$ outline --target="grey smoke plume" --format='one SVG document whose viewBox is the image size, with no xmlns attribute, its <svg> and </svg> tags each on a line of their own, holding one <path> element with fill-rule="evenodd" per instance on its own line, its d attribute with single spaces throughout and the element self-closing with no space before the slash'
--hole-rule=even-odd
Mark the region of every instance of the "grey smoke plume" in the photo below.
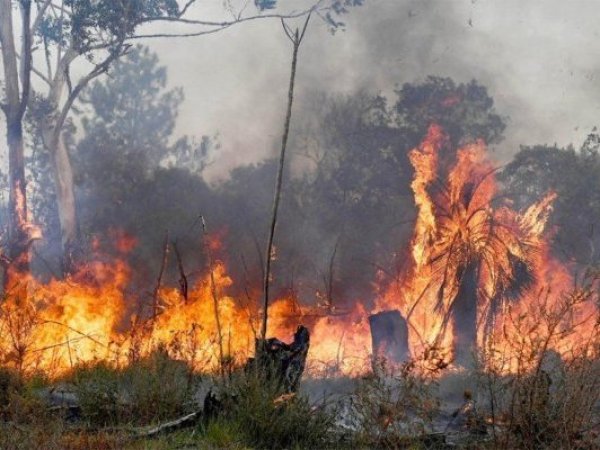
<svg viewBox="0 0 600 450">
<path fill-rule="evenodd" d="M 600 3 L 593 1 L 565 2 L 561 0 L 408 0 L 368 0 L 363 7 L 355 8 L 345 19 L 347 29 L 332 36 L 323 24 L 314 19 L 300 56 L 296 115 L 303 114 L 302 99 L 308 90 L 345 92 L 361 88 L 391 94 L 396 85 L 421 79 L 430 74 L 448 76 L 458 81 L 476 79 L 488 87 L 500 113 L 510 117 L 505 141 L 500 145 L 498 155 L 506 159 L 518 149 L 518 145 L 538 143 L 579 144 L 596 122 L 599 107 L 598 64 L 595 57 L 600 51 L 596 19 L 600 10 Z M 149 43 L 168 67 L 172 85 L 185 87 L 186 99 L 179 121 L 180 132 L 195 135 L 219 131 L 223 146 L 206 175 L 212 179 L 223 177 L 234 166 L 259 160 L 273 153 L 273 143 L 279 139 L 289 67 L 290 49 L 277 20 L 263 20 L 235 27 L 227 31 L 186 41 L 153 41 Z M 292 8 L 303 1 L 284 2 Z"/>
</svg>

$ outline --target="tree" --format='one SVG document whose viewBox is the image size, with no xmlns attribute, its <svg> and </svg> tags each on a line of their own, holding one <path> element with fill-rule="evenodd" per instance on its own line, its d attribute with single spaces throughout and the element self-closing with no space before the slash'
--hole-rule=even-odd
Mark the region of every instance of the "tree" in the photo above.
<svg viewBox="0 0 600 450">
<path fill-rule="evenodd" d="M 51 157 L 64 251 L 64 265 L 66 273 L 73 268 L 73 251 L 75 246 L 77 231 L 73 177 L 70 158 L 62 135 L 63 127 L 79 94 L 91 80 L 106 72 L 112 63 L 126 53 L 131 40 L 138 38 L 199 36 L 214 33 L 240 23 L 261 18 L 278 17 L 297 17 L 318 9 L 332 27 L 341 25 L 332 18 L 347 11 L 347 7 L 361 4 L 363 0 L 335 0 L 331 2 L 318 1 L 306 10 L 289 14 L 273 12 L 262 14 L 266 10 L 273 10 L 277 5 L 276 0 L 256 1 L 257 13 L 245 16 L 246 5 L 235 11 L 231 2 L 227 3 L 225 10 L 233 18 L 219 21 L 187 18 L 187 14 L 196 0 L 189 0 L 181 7 L 176 0 L 97 0 L 62 0 L 58 3 L 51 0 L 2 0 L 0 43 L 2 47 L 7 101 L 1 105 L 7 120 L 10 172 L 9 227 L 10 243 L 10 257 L 22 260 L 21 269 L 26 271 L 32 230 L 28 225 L 24 168 L 24 151 L 22 133 L 22 124 L 30 95 L 32 73 L 46 86 L 46 93 L 40 97 L 45 104 L 44 115 L 39 118 L 44 143 Z M 139 28 L 153 22 L 172 22 L 194 27 L 191 31 L 183 33 L 138 33 Z M 91 67 L 88 72 L 76 81 L 71 79 L 72 67 L 76 61 L 88 61 Z M 43 49 L 40 59 L 43 68 L 34 67 L 32 55 L 34 48 Z M 21 12 L 21 22 L 15 29 L 12 6 L 18 4 Z M 22 30 L 21 55 L 17 50 L 16 33 Z M 32 22 L 32 5 L 36 10 L 35 18 Z M 16 69 L 19 57 L 22 67 Z"/>
<path fill-rule="evenodd" d="M 58 4 L 48 0 L 41 1 L 22 0 L 18 1 L 3 0 L 1 7 L 2 31 L 0 41 L 2 45 L 7 100 L 2 108 L 5 112 L 8 132 L 10 185 L 9 216 L 9 257 L 18 262 L 17 271 L 28 271 L 28 252 L 33 228 L 27 218 L 27 196 L 26 192 L 23 135 L 23 122 L 32 90 L 31 78 L 34 73 L 47 87 L 46 94 L 38 97 L 45 107 L 36 109 L 45 113 L 39 119 L 43 141 L 50 154 L 56 189 L 66 266 L 70 266 L 70 253 L 76 230 L 75 209 L 71 165 L 62 135 L 63 125 L 77 96 L 89 81 L 107 70 L 110 64 L 126 51 L 125 40 L 132 37 L 136 26 L 148 20 L 161 17 L 179 18 L 182 14 L 175 0 L 158 0 L 150 2 L 100 2 L 65 0 Z M 93 62 L 90 71 L 73 84 L 70 75 L 70 68 L 73 62 L 83 56 Z M 38 46 L 44 49 L 45 70 L 34 68 L 32 54 Z M 17 3 L 21 13 L 21 20 L 16 29 L 13 18 L 13 7 Z M 22 35 L 19 55 L 15 35 L 20 31 Z M 17 59 L 21 59 L 21 68 L 17 70 Z M 35 17 L 32 21 L 32 6 L 35 6 Z M 19 78 L 22 89 L 19 94 Z M 66 99 L 62 99 L 67 89 Z"/>
<path fill-rule="evenodd" d="M 175 125 L 183 94 L 180 88 L 167 89 L 167 72 L 165 67 L 159 65 L 158 57 L 146 47 L 138 46 L 131 49 L 126 56 L 116 61 L 111 70 L 111 77 L 93 82 L 81 95 L 82 114 L 80 118 L 83 136 L 76 146 L 73 158 L 77 201 L 79 205 L 79 223 L 85 235 L 95 234 L 106 235 L 111 228 L 118 227 L 139 238 L 136 263 L 137 267 L 145 267 L 147 261 L 152 261 L 156 249 L 160 249 L 165 230 L 169 229 L 171 237 L 182 239 L 201 210 L 200 205 L 206 202 L 210 191 L 201 175 L 214 142 L 206 136 L 197 141 L 192 138 L 174 136 Z M 192 239 L 179 242 L 183 252 L 194 249 L 201 253 L 199 247 L 193 245 Z"/>
<path fill-rule="evenodd" d="M 456 149 L 465 144 L 480 139 L 484 141 L 489 145 L 497 143 L 501 140 L 506 126 L 504 118 L 495 111 L 493 99 L 489 95 L 486 88 L 474 80 L 467 83 L 458 84 L 450 78 L 430 76 L 420 83 L 405 83 L 400 89 L 396 90 L 397 100 L 394 106 L 395 120 L 397 125 L 409 139 L 409 145 L 413 148 L 418 145 L 422 137 L 426 135 L 428 126 L 433 123 L 442 127 L 449 138 L 448 144 L 450 148 Z"/>
<path fill-rule="evenodd" d="M 288 100 L 282 138 L 282 142 L 279 160 L 274 196 L 272 213 L 265 255 L 264 283 L 263 284 L 263 317 L 260 334 L 262 341 L 266 342 L 269 300 L 269 295 L 271 272 L 271 266 L 275 232 L 277 221 L 278 212 L 281 195 L 285 162 L 285 157 L 290 129 L 293 102 L 298 53 L 301 44 L 304 37 L 310 19 L 310 15 L 308 15 L 301 31 L 297 29 L 293 31 L 289 28 L 282 18 L 282 24 L 286 35 L 292 44 L 293 49 L 292 54 L 291 69 L 288 93 Z"/>
<path fill-rule="evenodd" d="M 494 143 L 500 141 L 505 127 L 504 120 L 496 111 L 485 87 L 476 82 L 459 83 L 447 78 L 428 77 L 422 82 L 406 83 L 396 93 L 395 99 L 363 91 L 347 95 L 316 94 L 310 105 L 309 122 L 302 131 L 303 138 L 294 138 L 294 154 L 309 166 L 302 178 L 294 182 L 294 213 L 303 218 L 295 221 L 295 227 L 304 227 L 304 232 L 315 237 L 315 246 L 306 238 L 301 243 L 305 254 L 316 256 L 325 270 L 335 246 L 337 273 L 337 296 L 366 299 L 375 297 L 372 281 L 383 276 L 383 282 L 393 282 L 404 266 L 407 255 L 402 250 L 410 238 L 416 210 L 410 186 L 414 172 L 408 157 L 410 150 L 418 146 L 432 123 L 438 123 L 449 134 L 442 151 L 444 169 L 449 171 L 457 148 L 453 143 L 461 144 L 479 139 Z M 280 246 L 278 253 L 282 260 L 292 251 Z"/>
<path fill-rule="evenodd" d="M 549 221 L 549 225 L 554 231 L 552 238 L 554 252 L 567 261 L 572 261 L 584 266 L 597 264 L 600 260 L 600 255 L 597 250 L 600 246 L 599 220 L 600 214 L 600 181 L 597 176 L 600 169 L 599 136 L 593 131 L 578 150 L 571 146 L 564 148 L 546 145 L 523 146 L 501 173 L 505 194 L 514 201 L 517 207 L 521 208 L 551 191 L 557 194 Z"/>
<path fill-rule="evenodd" d="M 118 181 L 136 183 L 161 164 L 181 164 L 180 158 L 188 154 L 189 148 L 193 145 L 186 136 L 172 142 L 179 107 L 183 99 L 183 91 L 179 88 L 166 90 L 167 74 L 165 66 L 159 66 L 158 57 L 146 47 L 136 46 L 130 50 L 126 56 L 115 63 L 111 70 L 111 76 L 103 81 L 97 81 L 81 94 L 81 104 L 86 110 L 80 118 L 84 137 L 77 145 L 77 159 L 79 168 L 84 176 L 95 177 L 96 182 L 108 188 L 112 169 L 98 171 L 103 161 L 119 162 L 129 173 L 127 181 L 120 169 L 113 175 L 122 178 Z M 197 164 L 204 161 L 202 154 L 194 154 Z M 137 169 L 127 170 L 127 164 L 133 164 Z M 196 150 L 200 152 L 200 144 Z"/>
</svg>

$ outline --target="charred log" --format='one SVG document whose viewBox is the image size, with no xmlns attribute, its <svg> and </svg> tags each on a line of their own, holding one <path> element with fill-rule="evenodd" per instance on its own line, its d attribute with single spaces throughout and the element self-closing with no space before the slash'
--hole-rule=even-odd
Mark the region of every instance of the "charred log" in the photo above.
<svg viewBox="0 0 600 450">
<path fill-rule="evenodd" d="M 385 311 L 369 316 L 369 321 L 371 332 L 373 355 L 373 368 L 376 372 L 383 365 L 389 364 L 393 365 L 400 364 L 407 361 L 410 355 L 408 340 L 408 328 L 407 323 L 398 310 L 393 310 L 389 311 Z"/>
</svg>

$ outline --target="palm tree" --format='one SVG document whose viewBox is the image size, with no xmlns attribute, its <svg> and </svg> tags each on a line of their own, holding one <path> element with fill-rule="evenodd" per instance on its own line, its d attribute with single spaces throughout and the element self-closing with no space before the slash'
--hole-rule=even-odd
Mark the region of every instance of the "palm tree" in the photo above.
<svg viewBox="0 0 600 450">
<path fill-rule="evenodd" d="M 426 296 L 436 295 L 435 311 L 441 318 L 442 325 L 434 339 L 434 345 L 439 344 L 450 328 L 455 363 L 468 366 L 477 344 L 478 331 L 483 323 L 485 331 L 484 339 L 492 333 L 496 315 L 505 302 L 518 298 L 532 285 L 535 279 L 535 256 L 552 199 L 548 197 L 521 214 L 513 210 L 498 197 L 494 176 L 496 171 L 485 158 L 485 146 L 479 142 L 460 149 L 457 153 L 457 162 L 449 172 L 445 184 L 433 176 L 426 179 L 427 190 L 420 189 L 428 197 L 417 202 L 428 202 L 426 211 L 433 211 L 431 227 L 417 227 L 417 234 L 425 229 L 428 236 L 415 236 L 414 242 L 425 242 L 424 259 L 430 279 L 424 290 L 434 292 L 423 292 L 419 294 L 417 302 Z M 424 151 L 422 147 L 412 152 Z M 419 166 L 413 163 L 418 173 Z M 434 151 L 439 150 L 439 143 Z"/>
</svg>

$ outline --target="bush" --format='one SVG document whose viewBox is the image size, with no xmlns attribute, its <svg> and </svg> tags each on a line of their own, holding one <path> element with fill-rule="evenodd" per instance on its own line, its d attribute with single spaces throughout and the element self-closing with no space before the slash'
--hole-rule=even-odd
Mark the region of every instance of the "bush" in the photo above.
<svg viewBox="0 0 600 450">
<path fill-rule="evenodd" d="M 432 431 L 433 418 L 439 409 L 439 401 L 436 396 L 437 382 L 433 379 L 417 373 L 414 364 L 408 362 L 402 367 L 381 376 L 373 374 L 365 377 L 360 381 L 352 398 L 352 415 L 356 417 L 358 424 L 357 440 L 369 446 L 374 445 L 385 448 L 406 448 L 418 442 L 418 438 Z"/>
<path fill-rule="evenodd" d="M 72 378 L 81 409 L 82 417 L 86 420 L 95 425 L 106 425 L 118 423 L 123 414 L 125 403 L 121 396 L 120 374 L 119 371 L 103 363 L 99 363 L 94 365 L 82 365 L 77 367 L 72 374 Z"/>
<path fill-rule="evenodd" d="M 117 369 L 102 363 L 79 367 L 68 377 L 74 385 L 80 401 L 83 418 L 95 425 L 111 425 L 119 423 L 128 423 L 145 424 L 176 417 L 197 408 L 195 401 L 195 395 L 198 378 L 185 363 L 170 358 L 164 350 L 159 349 L 147 356 L 132 363 L 124 369 Z"/>
<path fill-rule="evenodd" d="M 138 421 L 145 423 L 176 417 L 192 410 L 197 409 L 195 399 L 196 388 L 199 378 L 193 374 L 192 369 L 184 362 L 171 359 L 164 350 L 159 349 L 148 356 L 133 363 L 124 370 L 123 377 L 123 385 L 128 404 L 131 406 L 130 414 Z"/>
<path fill-rule="evenodd" d="M 598 448 L 599 443 L 597 429 L 600 419 L 600 362 L 598 358 L 600 347 L 600 319 L 598 315 L 597 277 L 596 273 L 592 283 L 563 294 L 553 303 L 548 301 L 549 292 L 542 292 L 530 303 L 528 314 L 511 317 L 511 325 L 516 330 L 508 347 L 501 350 L 487 349 L 479 354 L 480 403 L 486 407 L 485 413 L 496 426 L 492 429 L 495 448 Z M 581 308 L 593 301 L 594 308 L 581 315 Z"/>
<path fill-rule="evenodd" d="M 24 386 L 23 381 L 19 373 L 14 370 L 8 368 L 0 367 L 0 411 L 1 411 L 8 406 L 11 394 L 22 391 Z"/>
<path fill-rule="evenodd" d="M 330 440 L 334 422 L 333 413 L 327 409 L 325 404 L 317 406 L 310 405 L 307 398 L 298 394 L 287 394 L 283 392 L 279 383 L 261 373 L 251 372 L 247 373 L 236 373 L 228 380 L 219 385 L 222 407 L 219 414 L 215 420 L 228 422 L 232 428 L 239 431 L 243 443 L 253 448 L 270 449 L 297 448 L 322 448 Z"/>
</svg>

